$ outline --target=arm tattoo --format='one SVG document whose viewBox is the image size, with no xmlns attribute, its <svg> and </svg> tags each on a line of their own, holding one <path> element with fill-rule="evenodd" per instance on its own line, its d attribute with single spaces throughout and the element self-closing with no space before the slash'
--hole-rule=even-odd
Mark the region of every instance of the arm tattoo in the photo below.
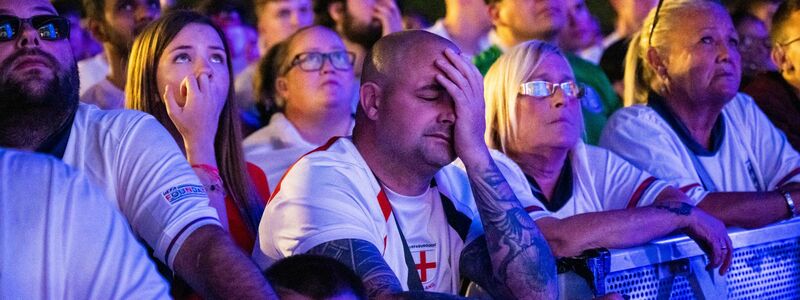
<svg viewBox="0 0 800 300">
<path fill-rule="evenodd" d="M 659 209 L 664 209 L 669 211 L 677 215 L 682 216 L 686 216 L 690 215 L 693 206 L 683 202 L 661 202 L 663 203 L 658 203 L 653 206 Z"/>
<path fill-rule="evenodd" d="M 493 277 L 507 291 L 494 291 L 500 295 L 507 293 L 518 299 L 529 298 L 557 298 L 557 288 L 555 260 L 543 235 L 530 217 L 524 210 L 503 176 L 492 161 L 485 169 L 469 174 L 471 184 L 480 216 L 484 227 L 486 243 L 491 262 Z M 483 286 L 492 292 L 492 287 Z"/>
<path fill-rule="evenodd" d="M 344 264 L 354 270 L 357 275 L 360 276 L 365 285 L 370 299 L 378 298 L 378 296 L 399 293 L 403 291 L 400 282 L 392 270 L 384 260 L 379 250 L 372 244 L 364 240 L 350 239 L 343 239 L 324 243 L 311 249 L 306 253 L 331 257 Z"/>
</svg>

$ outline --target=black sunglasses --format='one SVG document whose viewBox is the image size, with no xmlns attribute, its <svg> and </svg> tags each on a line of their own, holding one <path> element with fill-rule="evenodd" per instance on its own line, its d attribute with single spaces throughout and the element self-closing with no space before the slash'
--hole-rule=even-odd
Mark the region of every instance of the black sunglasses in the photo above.
<svg viewBox="0 0 800 300">
<path fill-rule="evenodd" d="M 0 42 L 15 40 L 21 32 L 23 23 L 31 24 L 33 28 L 37 30 L 39 37 L 43 40 L 53 41 L 66 39 L 69 35 L 70 25 L 69 20 L 63 17 L 55 15 L 39 15 L 24 19 L 10 15 L 0 15 Z"/>
</svg>

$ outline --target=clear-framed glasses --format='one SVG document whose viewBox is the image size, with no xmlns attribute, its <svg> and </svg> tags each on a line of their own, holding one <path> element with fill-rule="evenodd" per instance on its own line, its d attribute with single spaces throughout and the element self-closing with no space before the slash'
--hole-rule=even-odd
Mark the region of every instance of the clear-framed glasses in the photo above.
<svg viewBox="0 0 800 300">
<path fill-rule="evenodd" d="M 53 41 L 66 39 L 69 36 L 70 24 L 67 18 L 55 15 L 39 15 L 24 19 L 11 15 L 0 15 L 0 42 L 15 40 L 22 30 L 22 23 L 31 24 L 32 27 L 37 30 L 39 37 L 43 40 Z"/>
<path fill-rule="evenodd" d="M 341 70 L 348 70 L 352 69 L 355 57 L 354 52 L 343 51 L 336 51 L 327 53 L 315 52 L 305 52 L 297 54 L 292 60 L 289 66 L 284 73 L 285 74 L 289 72 L 293 67 L 298 66 L 301 70 L 309 72 L 321 70 L 326 59 L 329 60 L 334 69 Z"/>
<path fill-rule="evenodd" d="M 520 86 L 520 94 L 539 98 L 551 96 L 555 94 L 557 88 L 561 88 L 565 96 L 579 98 L 583 95 L 581 86 L 573 81 L 568 81 L 560 83 L 554 83 L 546 81 L 533 81 L 529 82 L 523 83 Z"/>
</svg>

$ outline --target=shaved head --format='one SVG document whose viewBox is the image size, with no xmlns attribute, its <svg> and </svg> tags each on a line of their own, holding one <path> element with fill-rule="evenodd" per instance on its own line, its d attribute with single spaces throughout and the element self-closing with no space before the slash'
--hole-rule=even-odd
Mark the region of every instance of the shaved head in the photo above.
<svg viewBox="0 0 800 300">
<path fill-rule="evenodd" d="M 461 52 L 457 46 L 449 40 L 423 30 L 412 30 L 393 33 L 380 39 L 367 54 L 363 67 L 362 76 L 362 82 L 373 82 L 384 88 L 390 88 L 393 81 L 410 75 L 422 64 L 432 64 L 438 56 L 422 55 L 431 51 L 441 55 L 446 47 L 452 49 L 457 53 Z"/>
</svg>

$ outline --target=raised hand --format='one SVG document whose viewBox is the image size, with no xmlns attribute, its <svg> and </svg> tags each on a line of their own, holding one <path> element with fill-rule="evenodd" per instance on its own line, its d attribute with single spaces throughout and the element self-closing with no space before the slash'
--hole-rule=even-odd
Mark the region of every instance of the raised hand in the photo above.
<svg viewBox="0 0 800 300">
<path fill-rule="evenodd" d="M 447 60 L 439 59 L 435 61 L 435 65 L 441 70 L 443 74 L 437 74 L 436 79 L 446 90 L 454 101 L 454 110 L 456 118 L 454 129 L 454 141 L 456 155 L 461 158 L 467 168 L 474 161 L 488 158 L 488 149 L 484 142 L 485 122 L 485 105 L 483 89 L 483 79 L 479 71 L 468 59 L 448 48 L 443 52 Z"/>
<path fill-rule="evenodd" d="M 402 17 L 398 8 L 394 0 L 378 0 L 375 4 L 374 9 L 375 11 L 374 16 L 378 19 L 382 26 L 382 37 L 392 33 L 402 31 L 403 27 Z"/>
<path fill-rule="evenodd" d="M 188 157 L 192 163 L 204 163 L 216 165 L 214 154 L 214 140 L 218 128 L 219 118 L 225 99 L 219 99 L 217 88 L 209 82 L 213 80 L 209 74 L 203 73 L 196 77 L 188 75 L 181 83 L 179 88 L 167 85 L 163 96 L 168 115 L 183 138 Z"/>
</svg>

